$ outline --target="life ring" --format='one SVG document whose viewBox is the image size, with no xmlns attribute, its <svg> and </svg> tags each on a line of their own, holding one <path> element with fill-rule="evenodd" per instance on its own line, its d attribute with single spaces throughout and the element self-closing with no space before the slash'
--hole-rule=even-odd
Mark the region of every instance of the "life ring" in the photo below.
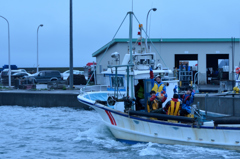
<svg viewBox="0 0 240 159">
<path fill-rule="evenodd" d="M 240 67 L 237 67 L 236 69 L 236 73 L 239 74 L 240 74 Z"/>
</svg>

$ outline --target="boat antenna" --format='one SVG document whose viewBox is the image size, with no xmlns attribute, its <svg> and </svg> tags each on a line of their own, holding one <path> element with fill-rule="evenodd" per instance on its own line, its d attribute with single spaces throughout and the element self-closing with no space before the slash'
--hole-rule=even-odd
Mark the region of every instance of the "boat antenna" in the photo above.
<svg viewBox="0 0 240 159">
<path fill-rule="evenodd" d="M 133 0 L 132 1 L 132 13 L 133 11 Z"/>
<path fill-rule="evenodd" d="M 134 15 L 133 12 L 128 12 L 129 16 L 129 44 L 130 58 L 130 65 L 133 65 L 132 50 L 132 30 L 133 16 Z M 131 81 L 131 97 L 133 97 L 133 77 L 132 74 L 130 79 Z M 129 77 L 127 77 L 128 82 L 129 81 Z M 132 70 L 131 66 L 130 69 Z"/>
</svg>

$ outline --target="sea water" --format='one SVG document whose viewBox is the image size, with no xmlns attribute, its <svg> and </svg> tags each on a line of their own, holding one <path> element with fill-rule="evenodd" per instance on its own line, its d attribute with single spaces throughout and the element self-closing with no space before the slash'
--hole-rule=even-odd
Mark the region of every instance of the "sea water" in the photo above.
<svg viewBox="0 0 240 159">
<path fill-rule="evenodd" d="M 166 159 L 187 158 L 185 159 L 194 158 L 200 159 L 213 158 L 219 159 L 224 158 L 230 159 L 233 158 L 240 158 L 240 152 L 236 151 L 212 148 L 207 148 L 195 146 L 170 145 L 151 143 L 142 143 L 131 145 L 116 141 L 112 134 L 102 122 L 100 117 L 96 111 L 89 111 L 78 109 L 74 109 L 66 107 L 52 108 L 31 107 L 11 106 L 0 106 L 0 159 L 10 158 L 17 159 L 42 159 L 46 158 L 53 159 L 59 159 L 63 158 L 72 159 L 88 159 L 86 158 L 107 159 L 124 158 L 139 159 L 143 158 L 152 159 L 157 159 L 161 158 Z"/>
</svg>

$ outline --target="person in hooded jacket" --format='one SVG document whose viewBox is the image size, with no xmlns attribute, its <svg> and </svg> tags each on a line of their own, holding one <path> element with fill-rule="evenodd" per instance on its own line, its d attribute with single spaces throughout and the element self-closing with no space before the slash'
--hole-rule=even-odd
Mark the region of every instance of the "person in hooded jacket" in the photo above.
<svg viewBox="0 0 240 159">
<path fill-rule="evenodd" d="M 140 110 L 145 109 L 145 105 L 146 105 L 144 102 L 144 84 L 143 80 L 138 80 L 139 83 L 137 84 L 135 94 L 136 99 L 136 103 L 138 103 L 137 106 L 138 104 L 137 110 Z"/>
<path fill-rule="evenodd" d="M 159 113 L 164 114 L 164 112 L 162 112 L 162 103 L 164 103 L 165 102 L 167 98 L 167 94 L 163 95 L 165 96 L 158 97 L 157 98 L 156 93 L 155 91 L 151 91 L 150 94 L 151 97 L 150 98 L 148 101 L 148 112 L 155 113 Z"/>
<path fill-rule="evenodd" d="M 161 82 L 161 77 L 162 76 L 158 75 L 155 77 L 155 81 L 154 82 L 154 77 L 153 72 L 151 66 L 150 69 L 150 76 L 152 88 L 153 89 L 151 90 L 156 92 L 156 96 L 164 96 L 166 93 L 166 87 L 162 81 Z"/>
<path fill-rule="evenodd" d="M 190 87 L 186 92 L 186 93 L 181 96 L 179 94 L 179 98 L 182 102 L 182 108 L 180 112 L 181 117 L 182 116 L 186 116 L 191 113 L 191 104 L 193 103 L 194 99 L 194 94 L 195 94 L 191 89 Z M 175 86 L 174 91 L 175 94 L 176 92 L 177 86 Z"/>
<path fill-rule="evenodd" d="M 164 111 L 167 115 L 171 115 L 178 116 L 180 115 L 181 108 L 182 110 L 181 103 L 178 99 L 178 95 L 176 94 L 174 94 L 172 100 L 167 102 L 164 108 L 163 109 L 163 113 Z"/>
</svg>

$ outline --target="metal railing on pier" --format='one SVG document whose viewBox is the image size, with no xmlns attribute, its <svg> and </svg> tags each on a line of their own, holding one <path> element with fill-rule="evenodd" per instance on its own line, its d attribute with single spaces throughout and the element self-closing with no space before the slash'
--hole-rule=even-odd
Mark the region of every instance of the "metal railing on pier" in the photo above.
<svg viewBox="0 0 240 159">
<path fill-rule="evenodd" d="M 225 93 L 227 94 L 222 93 L 217 95 L 212 95 L 206 94 L 205 99 L 205 114 L 207 119 L 209 117 L 208 112 L 210 112 L 222 114 L 230 116 L 235 116 L 240 117 L 240 94 L 232 93 Z"/>
</svg>

